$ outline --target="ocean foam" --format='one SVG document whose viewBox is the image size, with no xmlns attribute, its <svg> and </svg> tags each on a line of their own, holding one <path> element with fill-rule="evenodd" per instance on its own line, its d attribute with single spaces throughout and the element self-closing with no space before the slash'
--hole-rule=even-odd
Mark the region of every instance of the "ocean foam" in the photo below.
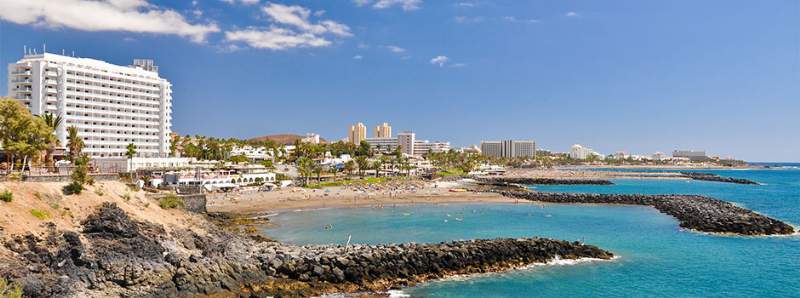
<svg viewBox="0 0 800 298">
<path fill-rule="evenodd" d="M 401 290 L 390 290 L 386 292 L 388 293 L 390 298 L 401 298 L 412 297 L 408 294 L 407 294 Z"/>
</svg>

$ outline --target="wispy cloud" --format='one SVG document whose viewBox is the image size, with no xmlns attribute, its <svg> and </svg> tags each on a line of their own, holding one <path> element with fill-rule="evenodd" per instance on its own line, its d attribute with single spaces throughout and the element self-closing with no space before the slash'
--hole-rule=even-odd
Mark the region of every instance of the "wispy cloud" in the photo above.
<svg viewBox="0 0 800 298">
<path fill-rule="evenodd" d="M 353 56 L 353 59 L 356 60 L 362 60 L 363 58 L 363 56 L 361 55 L 357 55 Z"/>
<path fill-rule="evenodd" d="M 573 11 L 569 11 L 564 14 L 565 17 L 576 17 L 580 16 L 579 13 Z"/>
<path fill-rule="evenodd" d="M 392 45 L 388 45 L 384 47 L 391 52 L 399 54 L 404 53 L 407 51 L 406 49 L 398 46 Z"/>
<path fill-rule="evenodd" d="M 262 11 L 272 23 L 267 29 L 252 28 L 225 32 L 225 40 L 232 42 L 243 42 L 252 47 L 257 48 L 276 50 L 282 50 L 299 47 L 325 47 L 333 44 L 324 35 L 331 35 L 341 37 L 349 37 L 353 35 L 347 25 L 330 20 L 324 20 L 315 22 L 310 19 L 312 14 L 311 10 L 304 7 L 295 5 L 291 6 L 274 3 L 270 3 L 262 7 Z"/>
<path fill-rule="evenodd" d="M 439 65 L 437 66 L 442 67 L 449 61 L 449 57 L 441 55 L 435 57 L 430 60 L 430 63 L 434 65 Z"/>
<path fill-rule="evenodd" d="M 240 3 L 246 5 L 252 5 L 259 4 L 260 2 L 260 0 L 221 0 L 221 1 L 229 4 L 233 4 Z"/>
<path fill-rule="evenodd" d="M 422 0 L 353 0 L 356 6 L 362 7 L 365 6 L 370 6 L 375 9 L 385 9 L 397 6 L 401 7 L 405 11 L 410 11 L 420 9 L 422 4 Z"/>
<path fill-rule="evenodd" d="M 475 2 L 471 2 L 464 1 L 455 3 L 456 8 L 457 7 L 468 8 L 472 8 L 477 6 L 478 4 Z"/>
<path fill-rule="evenodd" d="M 195 42 L 205 42 L 209 34 L 221 31 L 215 23 L 193 24 L 178 12 L 151 4 L 146 0 L 60 0 L 56 1 L 38 0 L 26 0 L 24 1 L 2 1 L 0 12 L 0 19 L 18 24 L 31 25 L 54 29 L 61 28 L 68 28 L 85 31 L 115 31 L 175 35 L 187 38 Z"/>
<path fill-rule="evenodd" d="M 481 16 L 457 16 L 453 18 L 455 22 L 464 24 L 471 23 L 479 23 L 484 22 L 485 18 Z"/>
<path fill-rule="evenodd" d="M 540 21 L 536 19 L 520 19 L 513 16 L 505 16 L 504 18 L 503 16 L 503 20 L 514 23 L 540 23 Z"/>
</svg>

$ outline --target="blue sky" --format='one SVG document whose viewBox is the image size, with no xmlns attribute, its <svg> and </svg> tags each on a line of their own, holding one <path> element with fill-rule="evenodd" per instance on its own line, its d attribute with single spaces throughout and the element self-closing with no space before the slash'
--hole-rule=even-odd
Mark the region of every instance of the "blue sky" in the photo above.
<svg viewBox="0 0 800 298">
<path fill-rule="evenodd" d="M 711 153 L 757 161 L 800 161 L 800 1 L 457 1 L 409 0 L 269 1 L 243 0 L 151 1 L 142 0 L 64 1 L 19 0 L 0 2 L 0 62 L 5 65 L 21 58 L 23 45 L 40 48 L 45 42 L 49 52 L 66 52 L 126 65 L 134 58 L 155 58 L 163 76 L 173 82 L 174 129 L 182 134 L 246 137 L 268 134 L 317 132 L 327 139 L 343 139 L 348 126 L 360 120 L 371 129 L 380 122 L 389 121 L 396 131 L 414 130 L 419 138 L 450 141 L 458 146 L 505 138 L 534 139 L 541 148 L 563 151 L 576 142 L 608 154 L 620 150 L 635 153 L 669 152 L 675 148 L 704 149 Z M 0 72 L 0 94 L 6 94 L 7 72 Z"/>
</svg>

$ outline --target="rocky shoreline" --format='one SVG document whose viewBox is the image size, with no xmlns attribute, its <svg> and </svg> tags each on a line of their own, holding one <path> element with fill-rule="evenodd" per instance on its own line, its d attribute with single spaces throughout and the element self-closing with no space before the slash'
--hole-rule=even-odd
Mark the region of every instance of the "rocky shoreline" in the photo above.
<svg viewBox="0 0 800 298">
<path fill-rule="evenodd" d="M 504 190 L 499 192 L 504 196 L 533 201 L 556 203 L 616 204 L 652 206 L 661 212 L 675 217 L 683 228 L 704 232 L 744 235 L 789 235 L 795 232 L 794 227 L 783 222 L 737 206 L 732 203 L 704 196 L 690 195 L 653 195 L 631 194 L 600 194 L 535 192 L 520 190 L 512 191 Z"/>
<path fill-rule="evenodd" d="M 480 178 L 475 180 L 483 184 L 494 184 L 498 185 L 509 184 L 536 185 L 613 185 L 614 183 L 609 180 L 601 179 L 568 179 L 564 178 L 560 179 L 550 178 L 535 178 L 513 177 L 493 177 L 489 178 Z"/>
<path fill-rule="evenodd" d="M 692 172 L 679 172 L 683 176 L 695 180 L 707 181 L 718 182 L 739 184 L 754 185 L 760 184 L 752 180 L 736 178 L 719 176 L 720 175 L 710 173 Z"/>
<path fill-rule="evenodd" d="M 138 297 L 197 296 L 218 294 L 261 297 L 268 296 L 295 297 L 347 292 L 376 292 L 452 275 L 491 272 L 559 259 L 578 259 L 585 258 L 610 259 L 614 254 L 593 246 L 579 243 L 539 238 L 476 240 L 426 244 L 323 246 L 293 246 L 270 241 L 257 241 L 217 229 L 201 235 L 189 230 L 178 230 L 167 234 L 162 226 L 133 220 L 114 203 L 106 203 L 82 222 L 83 231 L 59 231 L 51 224 L 46 236 L 24 235 L 5 241 L 4 246 L 15 254 L 14 258 L 0 269 L 0 276 L 22 284 L 26 295 L 36 297 L 133 296 Z"/>
</svg>

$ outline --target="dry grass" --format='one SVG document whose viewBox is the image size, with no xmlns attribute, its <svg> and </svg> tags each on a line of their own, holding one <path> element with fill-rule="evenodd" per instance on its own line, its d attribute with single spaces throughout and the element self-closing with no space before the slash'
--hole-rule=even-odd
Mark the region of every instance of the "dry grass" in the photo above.
<svg viewBox="0 0 800 298">
<path fill-rule="evenodd" d="M 102 187 L 102 196 L 95 192 L 100 185 L 93 191 L 86 191 L 78 195 L 64 196 L 60 191 L 67 182 L 0 182 L 0 190 L 13 190 L 13 201 L 0 205 L 0 226 L 7 236 L 24 234 L 28 232 L 38 233 L 43 232 L 45 227 L 41 224 L 45 221 L 55 223 L 58 229 L 71 230 L 79 229 L 80 221 L 95 211 L 96 207 L 105 202 L 115 202 L 132 217 L 136 219 L 163 225 L 169 232 L 174 228 L 189 228 L 204 234 L 202 224 L 206 222 L 202 216 L 188 213 L 180 209 L 161 209 L 155 200 L 146 198 L 146 194 L 142 191 L 133 191 L 122 182 L 110 181 L 104 181 Z M 37 215 L 48 214 L 45 218 L 33 215 L 32 210 L 38 211 Z"/>
</svg>

